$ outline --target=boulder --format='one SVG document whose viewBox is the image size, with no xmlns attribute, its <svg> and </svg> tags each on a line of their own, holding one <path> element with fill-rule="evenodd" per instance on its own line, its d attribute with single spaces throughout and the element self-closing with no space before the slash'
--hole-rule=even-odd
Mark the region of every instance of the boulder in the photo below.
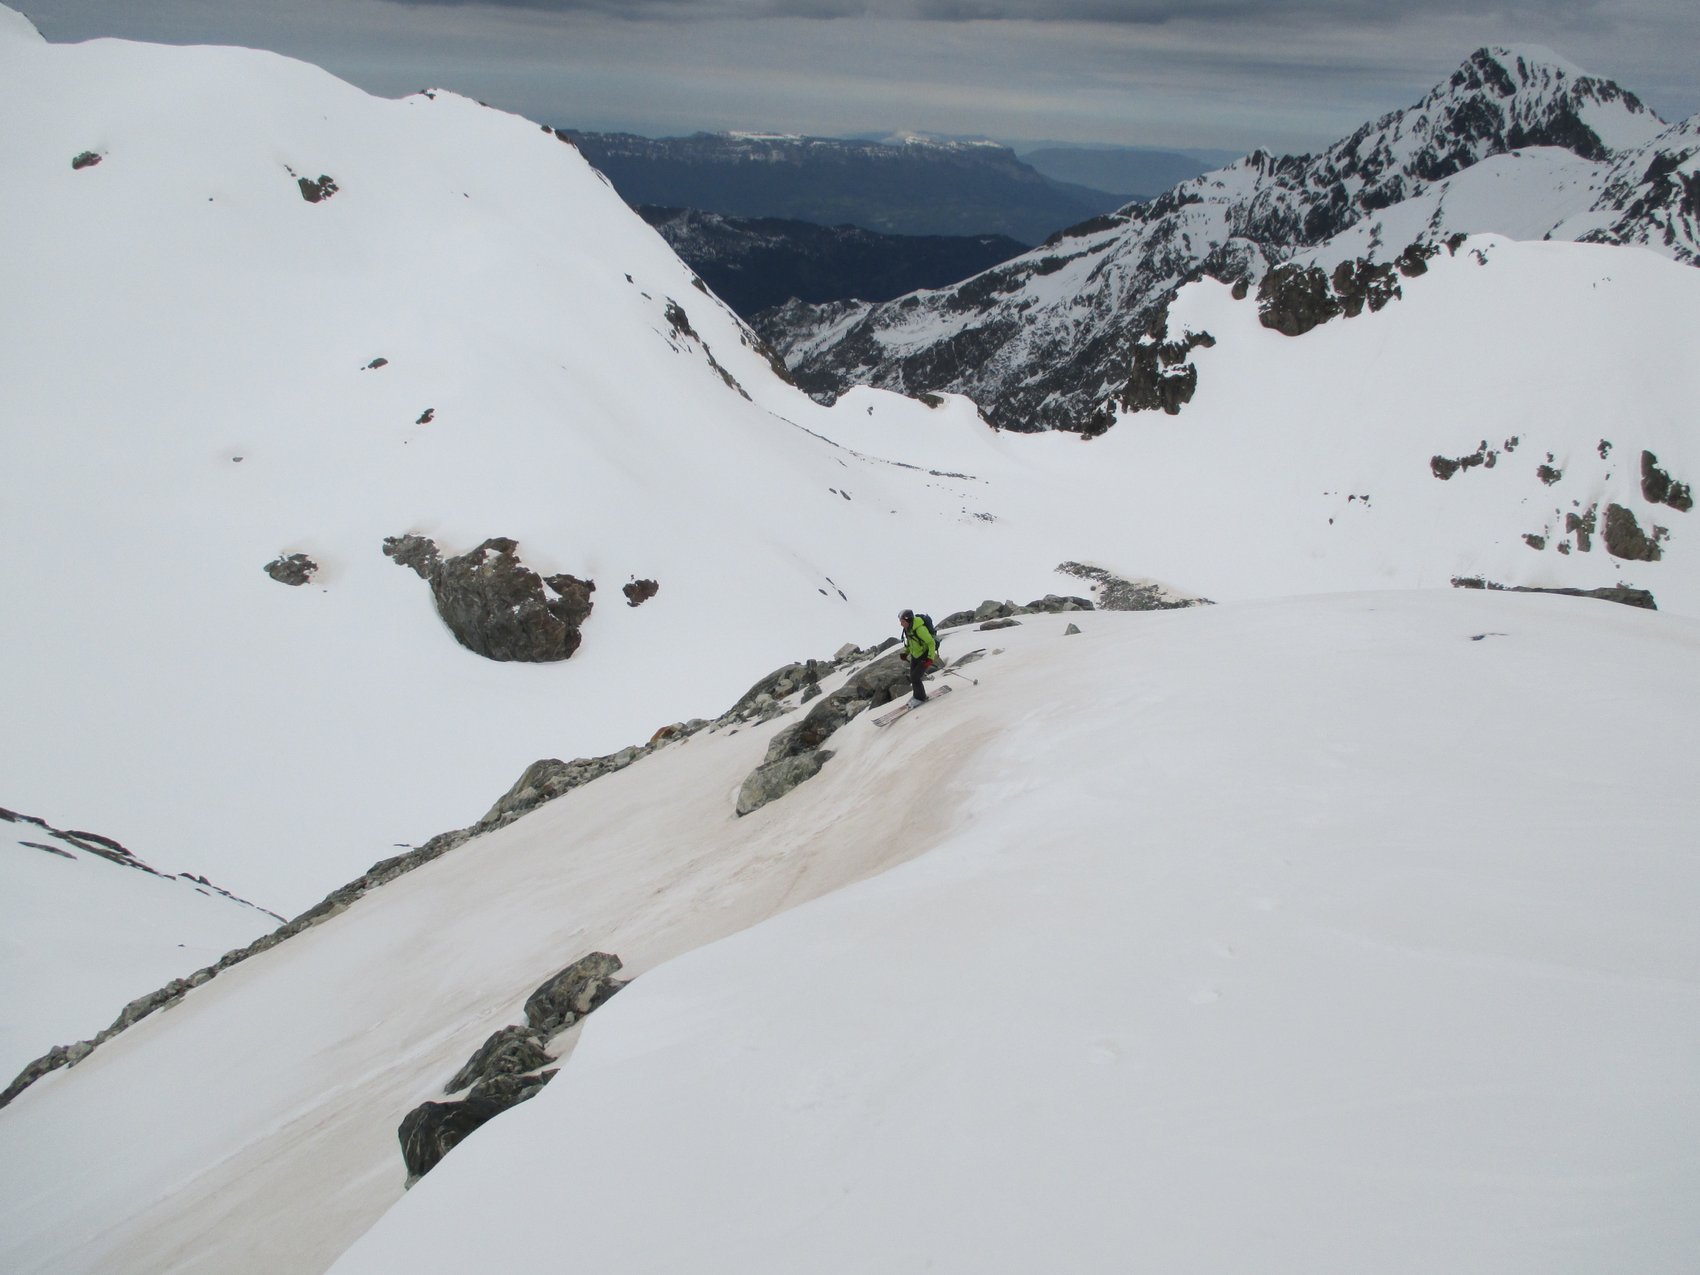
<svg viewBox="0 0 1700 1275">
<path fill-rule="evenodd" d="M 517 541 L 504 537 L 490 538 L 469 553 L 444 560 L 431 540 L 410 535 L 385 540 L 384 553 L 429 581 L 439 615 L 462 646 L 495 661 L 548 662 L 566 659 L 581 645 L 581 627 L 593 608 L 594 582 L 563 574 L 544 578 L 522 564 L 516 555 Z"/>
<path fill-rule="evenodd" d="M 305 554 L 294 553 L 286 556 L 281 555 L 265 566 L 266 573 L 275 580 L 291 586 L 300 586 L 309 582 L 318 569 L 318 564 Z"/>
<path fill-rule="evenodd" d="M 592 952 L 562 970 L 538 987 L 525 1002 L 525 1016 L 529 1026 L 546 1039 L 603 1004 L 626 984 L 613 976 L 622 966 L 620 959 L 611 953 Z"/>
<path fill-rule="evenodd" d="M 444 1092 L 452 1094 L 495 1078 L 533 1071 L 554 1059 L 545 1049 L 545 1037 L 534 1028 L 527 1026 L 505 1026 L 490 1036 L 446 1086 Z"/>
</svg>

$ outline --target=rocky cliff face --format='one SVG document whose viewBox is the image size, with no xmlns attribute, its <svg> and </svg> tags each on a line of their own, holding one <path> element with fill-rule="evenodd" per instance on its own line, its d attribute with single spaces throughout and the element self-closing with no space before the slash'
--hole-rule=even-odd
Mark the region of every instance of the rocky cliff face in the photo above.
<svg viewBox="0 0 1700 1275">
<path fill-rule="evenodd" d="M 866 383 L 913 394 L 954 390 L 974 398 L 996 426 L 1023 431 L 1060 429 L 1091 433 L 1105 428 L 1134 368 L 1133 350 L 1177 285 L 1201 274 L 1256 283 L 1276 263 L 1354 257 L 1390 261 L 1418 237 L 1434 240 L 1464 230 L 1644 243 L 1692 260 L 1695 192 L 1693 130 L 1666 126 L 1631 94 L 1542 52 L 1482 48 L 1419 103 L 1370 123 L 1317 156 L 1275 156 L 1261 151 L 1180 186 L 1155 201 L 1082 223 L 1031 252 L 954 287 L 855 310 L 793 307 L 763 324 L 763 334 L 784 356 L 801 386 L 823 397 Z M 1518 170 L 1523 191 L 1482 225 L 1481 200 L 1471 200 L 1471 224 L 1459 225 L 1442 192 L 1484 161 L 1536 146 L 1548 161 Z M 1324 245 L 1350 233 L 1351 249 L 1328 254 Z"/>
</svg>

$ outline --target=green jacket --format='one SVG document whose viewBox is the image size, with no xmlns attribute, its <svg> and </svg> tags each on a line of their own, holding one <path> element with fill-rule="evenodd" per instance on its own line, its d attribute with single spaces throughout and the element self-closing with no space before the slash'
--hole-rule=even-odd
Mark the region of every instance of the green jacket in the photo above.
<svg viewBox="0 0 1700 1275">
<path fill-rule="evenodd" d="M 938 657 L 938 647 L 935 635 L 929 631 L 921 617 L 917 615 L 911 622 L 906 638 L 906 652 L 911 659 L 928 658 L 936 661 Z"/>
</svg>

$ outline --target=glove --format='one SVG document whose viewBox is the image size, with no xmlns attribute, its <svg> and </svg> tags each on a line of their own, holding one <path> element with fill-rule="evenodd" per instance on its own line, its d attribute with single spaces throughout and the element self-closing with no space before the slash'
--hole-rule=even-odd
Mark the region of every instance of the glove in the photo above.
<svg viewBox="0 0 1700 1275">
<path fill-rule="evenodd" d="M 906 651 L 904 652 L 900 652 L 899 657 L 901 661 L 907 663 L 910 657 Z"/>
</svg>

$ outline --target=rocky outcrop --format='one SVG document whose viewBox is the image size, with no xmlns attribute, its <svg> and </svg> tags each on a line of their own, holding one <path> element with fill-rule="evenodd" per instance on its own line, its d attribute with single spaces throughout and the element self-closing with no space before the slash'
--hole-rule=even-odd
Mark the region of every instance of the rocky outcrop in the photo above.
<svg viewBox="0 0 1700 1275">
<path fill-rule="evenodd" d="M 1487 580 L 1481 577 L 1454 577 L 1451 581 L 1452 586 L 1458 588 L 1551 594 L 1607 601 L 1649 610 L 1657 610 L 1653 594 L 1648 590 L 1627 586 L 1609 586 L 1590 589 L 1525 586 L 1509 586 Z"/>
<path fill-rule="evenodd" d="M 1132 369 L 1119 397 L 1119 404 L 1124 411 L 1160 410 L 1170 415 L 1178 414 L 1180 408 L 1192 398 L 1197 386 L 1198 372 L 1188 357 L 1195 348 L 1215 346 L 1215 339 L 1207 332 L 1187 332 L 1172 340 L 1168 331 L 1168 313 L 1166 309 L 1148 325 L 1144 335 L 1134 344 L 1131 354 Z M 1113 418 L 1106 415 L 1102 425 L 1106 429 Z"/>
<path fill-rule="evenodd" d="M 537 1070 L 555 1059 L 546 1051 L 546 1035 L 535 1027 L 509 1025 L 492 1034 L 445 1087 L 445 1094 L 452 1094 L 499 1076 L 509 1076 Z"/>
<path fill-rule="evenodd" d="M 438 1164 L 451 1150 L 473 1132 L 506 1109 L 535 1094 L 546 1081 L 527 1088 L 522 1097 L 514 1096 L 509 1100 L 485 1095 L 448 1103 L 425 1102 L 403 1118 L 398 1133 L 409 1187 Z"/>
<path fill-rule="evenodd" d="M 1116 611 L 1143 611 L 1176 609 L 1210 604 L 1209 599 L 1183 594 L 1152 581 L 1130 581 L 1100 567 L 1069 561 L 1058 565 L 1058 572 L 1091 582 L 1096 609 Z M 1089 606 L 1078 609 L 1093 609 Z"/>
<path fill-rule="evenodd" d="M 620 958 L 609 953 L 593 952 L 560 971 L 536 989 L 525 1003 L 524 1012 L 529 1026 L 545 1038 L 555 1035 L 599 1007 L 627 984 L 613 976 L 623 967 Z"/>
<path fill-rule="evenodd" d="M 1633 512 L 1624 506 L 1613 503 L 1607 506 L 1603 536 L 1607 552 L 1617 558 L 1635 561 L 1656 562 L 1662 558 L 1663 553 L 1659 543 L 1664 537 L 1664 529 L 1655 527 L 1651 535 L 1643 532 Z"/>
<path fill-rule="evenodd" d="M 568 659 L 581 643 L 581 627 L 593 608 L 594 582 L 563 573 L 544 578 L 518 561 L 516 541 L 503 537 L 491 538 L 467 554 L 444 560 L 433 540 L 410 535 L 385 539 L 383 552 L 429 582 L 439 615 L 462 646 L 495 661 L 546 662 Z"/>
<path fill-rule="evenodd" d="M 1680 512 L 1686 512 L 1693 507 L 1693 499 L 1689 484 L 1675 480 L 1659 466 L 1658 459 L 1654 453 L 1644 450 L 1641 459 L 1642 489 L 1644 498 L 1650 503 L 1665 505 Z"/>
<path fill-rule="evenodd" d="M 659 587 L 657 581 L 648 579 L 630 581 L 622 587 L 622 592 L 626 598 L 629 606 L 635 608 L 656 595 Z"/>
<path fill-rule="evenodd" d="M 281 555 L 266 565 L 264 569 L 272 579 L 291 586 L 299 586 L 307 584 L 319 568 L 316 562 L 303 553 L 293 553 L 286 555 Z"/>
<path fill-rule="evenodd" d="M 438 1164 L 456 1145 L 496 1115 L 536 1095 L 557 1073 L 558 1069 L 538 1070 L 556 1059 L 546 1051 L 550 1040 L 602 1005 L 627 983 L 613 977 L 623 963 L 611 953 L 591 952 L 549 978 L 525 1002 L 526 1025 L 509 1025 L 492 1034 L 450 1081 L 444 1091 L 449 1095 L 471 1086 L 465 1097 L 455 1101 L 421 1103 L 402 1119 L 397 1134 L 407 1174 L 408 1188 Z"/>
</svg>

